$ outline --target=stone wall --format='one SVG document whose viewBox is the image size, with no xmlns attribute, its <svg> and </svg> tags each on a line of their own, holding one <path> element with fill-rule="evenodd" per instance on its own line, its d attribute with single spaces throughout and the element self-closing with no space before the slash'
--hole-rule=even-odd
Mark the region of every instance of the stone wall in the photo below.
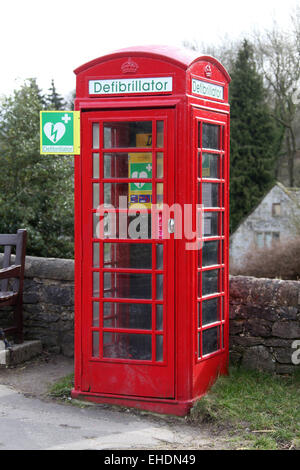
<svg viewBox="0 0 300 470">
<path fill-rule="evenodd" d="M 259 279 L 241 276 L 230 277 L 230 352 L 231 362 L 240 363 L 246 366 L 282 373 L 289 373 L 298 366 L 292 364 L 291 358 L 293 353 L 292 344 L 295 340 L 300 340 L 300 282 L 265 279 Z M 42 341 L 44 347 L 49 351 L 61 353 L 67 356 L 73 356 L 74 350 L 74 260 L 38 258 L 27 256 L 26 263 L 24 294 L 24 329 L 25 339 L 31 340 L 38 339 Z M 4 326 L 8 313 L 0 309 L 0 326 Z"/>
<path fill-rule="evenodd" d="M 24 304 L 23 310 L 24 322 L 24 336 L 25 340 L 29 340 L 39 339 L 47 350 L 63 354 L 71 357 L 74 353 L 74 261 L 72 260 L 41 258 L 26 256 L 26 263 L 23 300 Z M 7 324 L 6 318 L 9 318 L 9 313 L 0 309 L 0 326 Z M 0 254 L 0 267 L 2 258 Z"/>
<path fill-rule="evenodd" d="M 298 340 L 298 350 L 300 346 L 300 281 L 286 281 L 240 276 L 230 277 L 230 340 L 231 362 L 240 363 L 248 368 L 260 369 L 280 373 L 289 373 L 300 367 L 292 363 L 292 354 L 297 352 L 297 348 L 293 350 L 293 343 Z"/>
</svg>

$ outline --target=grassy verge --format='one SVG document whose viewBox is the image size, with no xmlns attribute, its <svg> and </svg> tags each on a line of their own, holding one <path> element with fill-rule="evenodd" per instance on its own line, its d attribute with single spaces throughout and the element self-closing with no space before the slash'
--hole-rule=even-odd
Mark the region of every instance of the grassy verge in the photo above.
<svg viewBox="0 0 300 470">
<path fill-rule="evenodd" d="M 69 374 L 54 384 L 49 391 L 49 396 L 63 400 L 69 400 L 71 395 L 71 391 L 74 385 L 74 374 Z"/>
<path fill-rule="evenodd" d="M 300 449 L 300 373 L 291 377 L 279 376 L 235 368 L 230 371 L 230 377 L 220 377 L 209 393 L 194 406 L 191 416 L 192 422 L 201 423 L 208 422 L 223 430 L 227 430 L 233 443 L 235 438 L 239 443 L 240 447 L 252 449 Z"/>
</svg>

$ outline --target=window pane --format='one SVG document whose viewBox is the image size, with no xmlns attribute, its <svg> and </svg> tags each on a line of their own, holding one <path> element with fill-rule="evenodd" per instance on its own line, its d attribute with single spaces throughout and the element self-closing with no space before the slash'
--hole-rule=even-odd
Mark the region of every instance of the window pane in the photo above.
<svg viewBox="0 0 300 470">
<path fill-rule="evenodd" d="M 134 243 L 103 243 L 104 251 L 104 268 L 122 268 L 145 269 L 152 269 L 152 244 Z"/>
<path fill-rule="evenodd" d="M 99 163 L 99 155 L 98 153 L 94 153 L 93 156 L 93 178 L 98 179 L 100 177 L 99 168 L 100 168 Z"/>
<path fill-rule="evenodd" d="M 115 208 L 121 208 L 126 209 L 128 206 L 128 200 L 129 202 L 129 207 L 133 209 L 144 208 L 151 208 L 152 198 L 152 183 L 140 183 L 104 183 L 104 205 L 111 205 Z"/>
<path fill-rule="evenodd" d="M 99 259 L 100 248 L 99 243 L 94 243 L 93 246 L 93 267 L 97 267 L 96 268 L 100 266 L 100 257 Z"/>
<path fill-rule="evenodd" d="M 118 273 L 104 273 L 104 286 L 106 291 L 104 293 L 104 297 L 122 298 L 145 299 L 152 299 L 152 278 L 151 274 Z"/>
<path fill-rule="evenodd" d="M 217 236 L 219 235 L 218 228 L 219 212 L 206 212 L 204 213 L 203 226 L 203 233 L 205 237 L 212 236 Z"/>
<path fill-rule="evenodd" d="M 92 336 L 92 353 L 93 357 L 99 357 L 99 332 L 97 331 L 93 331 Z"/>
<path fill-rule="evenodd" d="M 158 304 L 157 306 L 156 304 L 156 330 L 161 331 L 163 330 L 163 305 Z"/>
<path fill-rule="evenodd" d="M 215 328 L 210 328 L 202 332 L 202 339 L 203 355 L 209 354 L 214 352 L 218 350 L 219 348 L 219 327 L 213 327 Z"/>
<path fill-rule="evenodd" d="M 159 300 L 163 299 L 163 276 L 164 275 L 160 274 L 156 276 L 156 298 Z"/>
<path fill-rule="evenodd" d="M 210 270 L 208 271 L 203 271 L 202 274 L 202 296 L 220 292 L 219 291 L 219 270 Z"/>
<path fill-rule="evenodd" d="M 118 328 L 139 329 L 152 330 L 152 304 L 122 303 L 104 302 L 103 306 L 104 316 L 104 328 Z"/>
<path fill-rule="evenodd" d="M 157 244 L 156 247 L 156 269 L 163 269 L 163 244 Z"/>
<path fill-rule="evenodd" d="M 210 299 L 202 301 L 202 325 L 207 325 L 207 324 L 215 322 L 219 320 L 219 314 L 218 310 L 219 304 L 219 298 L 213 298 L 215 299 Z"/>
<path fill-rule="evenodd" d="M 156 361 L 158 362 L 162 362 L 163 360 L 163 336 L 161 335 L 157 335 L 156 338 Z"/>
<path fill-rule="evenodd" d="M 221 157 L 219 155 L 207 153 L 203 153 L 202 156 L 202 178 L 215 178 L 219 179 L 220 177 L 220 159 Z"/>
<path fill-rule="evenodd" d="M 136 179 L 147 178 L 152 178 L 152 153 L 148 152 L 142 153 L 104 153 L 103 159 L 104 169 L 104 178 L 132 178 Z M 148 183 L 139 183 L 138 188 L 144 187 Z"/>
<path fill-rule="evenodd" d="M 152 122 L 150 121 L 130 122 L 108 122 L 104 123 L 104 148 L 119 148 L 123 147 L 127 148 L 136 147 L 143 147 L 152 146 Z"/>
<path fill-rule="evenodd" d="M 160 209 L 162 208 L 163 200 L 163 183 L 157 183 L 156 186 L 156 192 L 157 190 L 156 199 L 157 199 L 156 203 L 158 208 Z"/>
<path fill-rule="evenodd" d="M 94 238 L 101 238 L 109 239 L 113 238 L 138 240 L 136 239 L 151 239 L 151 213 L 142 213 L 137 211 L 135 215 L 129 215 L 126 213 L 121 213 L 117 214 L 113 212 L 105 213 L 100 217 L 98 213 L 93 214 L 94 232 Z"/>
<path fill-rule="evenodd" d="M 162 121 L 157 121 L 156 125 L 157 135 L 157 147 L 159 148 L 163 148 L 164 144 L 164 122 Z"/>
<path fill-rule="evenodd" d="M 156 172 L 157 174 L 157 178 L 163 178 L 163 159 L 164 155 L 163 152 L 157 152 L 156 161 L 157 168 Z"/>
<path fill-rule="evenodd" d="M 204 207 L 218 207 L 219 205 L 219 189 L 220 185 L 219 184 L 211 183 L 202 183 L 202 203 Z"/>
<path fill-rule="evenodd" d="M 93 272 L 93 297 L 97 297 L 99 296 L 100 286 L 99 287 L 100 277 L 99 272 Z"/>
<path fill-rule="evenodd" d="M 220 148 L 219 137 L 219 131 L 220 127 L 216 125 L 211 124 L 203 123 L 202 130 L 202 148 L 213 149 L 218 149 Z"/>
<path fill-rule="evenodd" d="M 218 241 L 208 241 L 203 243 L 202 252 L 202 265 L 203 267 L 215 265 L 219 264 L 219 248 L 220 242 Z"/>
<path fill-rule="evenodd" d="M 99 302 L 93 302 L 93 326 L 95 327 L 99 327 Z"/>
<path fill-rule="evenodd" d="M 93 143 L 93 149 L 99 149 L 99 123 L 93 123 L 92 129 L 93 139 L 92 137 Z"/>
<path fill-rule="evenodd" d="M 98 183 L 94 183 L 93 186 L 93 208 L 96 209 L 99 207 L 100 195 L 99 193 L 100 189 L 100 184 Z"/>
<path fill-rule="evenodd" d="M 113 334 L 105 332 L 103 335 L 104 346 L 103 347 L 103 356 L 107 358 L 117 358 L 137 360 L 152 360 L 152 339 L 151 335 L 137 334 L 117 333 L 113 333 Z"/>
</svg>

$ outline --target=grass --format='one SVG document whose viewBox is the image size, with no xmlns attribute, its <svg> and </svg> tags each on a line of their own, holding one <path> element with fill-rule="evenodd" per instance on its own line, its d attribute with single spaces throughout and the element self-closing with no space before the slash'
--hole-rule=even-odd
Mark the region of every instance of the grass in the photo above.
<svg viewBox="0 0 300 470">
<path fill-rule="evenodd" d="M 66 376 L 58 381 L 53 385 L 49 391 L 49 396 L 63 400 L 68 400 L 70 399 L 71 391 L 74 385 L 74 375 L 73 373 Z"/>
<path fill-rule="evenodd" d="M 300 449 L 300 373 L 290 376 L 281 376 L 246 370 L 239 368 L 231 368 L 229 377 L 220 377 L 209 393 L 196 403 L 192 410 L 189 422 L 201 426 L 208 423 L 216 430 L 226 433 L 228 442 L 230 441 L 234 448 L 265 450 L 286 449 Z M 49 392 L 49 396 L 65 401 L 69 400 L 74 380 L 74 375 L 70 374 L 56 383 Z"/>
<path fill-rule="evenodd" d="M 192 411 L 191 420 L 195 423 L 209 422 L 220 429 L 227 430 L 231 435 L 232 443 L 236 439 L 244 448 L 272 450 L 277 449 L 300 449 L 300 373 L 290 376 L 277 376 L 259 372 L 232 368 L 229 377 L 220 377 L 207 395 L 197 402 Z"/>
</svg>

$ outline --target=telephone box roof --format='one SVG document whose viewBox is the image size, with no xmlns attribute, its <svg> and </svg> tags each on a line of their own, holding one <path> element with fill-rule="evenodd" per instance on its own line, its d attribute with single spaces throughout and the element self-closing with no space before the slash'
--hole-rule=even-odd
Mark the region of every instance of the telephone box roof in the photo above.
<svg viewBox="0 0 300 470">
<path fill-rule="evenodd" d="M 173 63 L 181 68 L 186 69 L 194 63 L 201 60 L 205 60 L 212 63 L 220 69 L 229 83 L 230 77 L 228 73 L 221 63 L 216 59 L 214 57 L 205 55 L 201 56 L 197 51 L 194 51 L 170 46 L 156 45 L 151 46 L 137 46 L 121 49 L 95 59 L 84 64 L 75 69 L 74 72 L 76 75 L 100 63 L 119 57 L 128 57 L 129 54 L 135 56 L 144 56 L 155 57 Z"/>
</svg>

